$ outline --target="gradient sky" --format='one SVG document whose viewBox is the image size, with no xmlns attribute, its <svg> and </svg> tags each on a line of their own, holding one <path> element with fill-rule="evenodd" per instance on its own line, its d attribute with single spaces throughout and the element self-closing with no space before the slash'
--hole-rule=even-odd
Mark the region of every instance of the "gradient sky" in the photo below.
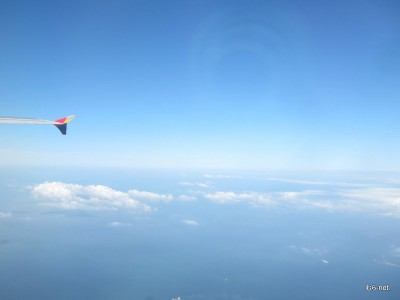
<svg viewBox="0 0 400 300">
<path fill-rule="evenodd" d="M 1 116 L 7 116 L 55 119 L 72 114 L 78 116 L 69 126 L 68 136 L 63 136 L 52 126 L 0 125 L 0 165 L 101 166 L 204 168 L 318 169 L 395 170 L 400 169 L 400 147 L 398 114 L 400 90 L 400 33 L 399 4 L 395 1 L 115 1 L 6 1 L 0 1 L 0 86 Z"/>
</svg>

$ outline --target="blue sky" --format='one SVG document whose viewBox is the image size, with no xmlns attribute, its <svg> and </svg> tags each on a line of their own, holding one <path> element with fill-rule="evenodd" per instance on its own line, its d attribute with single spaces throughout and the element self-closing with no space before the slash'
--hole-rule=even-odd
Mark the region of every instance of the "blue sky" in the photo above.
<svg viewBox="0 0 400 300">
<path fill-rule="evenodd" d="M 70 124 L 68 136 L 61 136 L 54 128 L 26 125 L 1 125 L 0 165 L 101 166 L 168 168 L 303 169 L 397 170 L 400 166 L 399 153 L 398 99 L 400 95 L 398 80 L 400 76 L 399 4 L 395 1 L 72 1 L 2 1 L 0 5 L 0 83 L 1 115 L 55 119 L 74 113 L 78 117 Z"/>
</svg>

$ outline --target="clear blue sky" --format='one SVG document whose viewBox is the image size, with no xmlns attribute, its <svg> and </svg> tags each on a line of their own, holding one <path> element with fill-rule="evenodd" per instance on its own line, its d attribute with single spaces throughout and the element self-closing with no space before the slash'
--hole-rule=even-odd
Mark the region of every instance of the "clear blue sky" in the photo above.
<svg viewBox="0 0 400 300">
<path fill-rule="evenodd" d="M 70 125 L 68 136 L 61 136 L 54 127 L 28 125 L 1 125 L 0 130 L 0 165 L 171 167 L 290 169 L 329 169 L 398 170 L 400 166 L 399 112 L 400 86 L 400 5 L 395 1 L 83 1 L 0 1 L 0 87 L 1 115 L 55 119 L 71 114 L 78 116 Z"/>
</svg>

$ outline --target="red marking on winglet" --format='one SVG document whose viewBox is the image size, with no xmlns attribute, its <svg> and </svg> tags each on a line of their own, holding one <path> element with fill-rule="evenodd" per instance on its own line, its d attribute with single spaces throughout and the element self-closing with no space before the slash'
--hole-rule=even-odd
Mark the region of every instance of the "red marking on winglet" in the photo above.
<svg viewBox="0 0 400 300">
<path fill-rule="evenodd" d="M 54 121 L 60 123 L 64 123 L 65 122 L 67 118 L 65 117 L 66 118 L 62 118 Z"/>
</svg>

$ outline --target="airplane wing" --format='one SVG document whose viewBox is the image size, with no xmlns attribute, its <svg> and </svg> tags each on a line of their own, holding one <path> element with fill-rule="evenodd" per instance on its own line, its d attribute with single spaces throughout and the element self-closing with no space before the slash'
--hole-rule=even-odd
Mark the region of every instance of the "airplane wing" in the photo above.
<svg viewBox="0 0 400 300">
<path fill-rule="evenodd" d="M 67 127 L 67 123 L 68 123 L 76 116 L 73 115 L 53 121 L 40 119 L 23 118 L 5 117 L 0 117 L 0 124 L 37 124 L 54 125 L 58 128 L 63 135 L 66 135 Z"/>
</svg>

